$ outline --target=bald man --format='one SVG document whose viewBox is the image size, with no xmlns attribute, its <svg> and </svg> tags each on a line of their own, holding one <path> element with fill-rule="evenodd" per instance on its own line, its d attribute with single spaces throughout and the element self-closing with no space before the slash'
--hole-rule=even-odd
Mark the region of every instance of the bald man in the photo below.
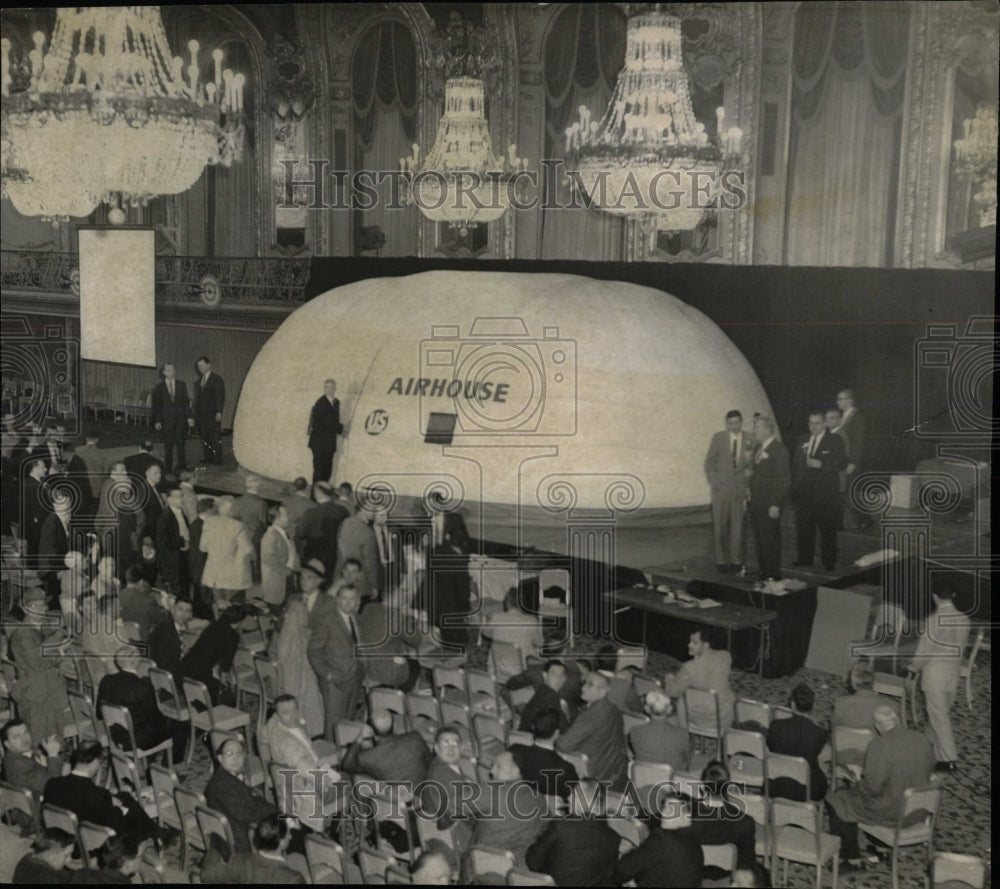
<svg viewBox="0 0 1000 889">
<path fill-rule="evenodd" d="M 340 420 L 340 402 L 336 397 L 337 385 L 335 380 L 327 379 L 324 383 L 324 393 L 313 405 L 310 412 L 308 427 L 308 444 L 313 456 L 313 483 L 330 480 L 337 443 L 337 436 L 347 432 Z"/>
<path fill-rule="evenodd" d="M 612 789 L 619 790 L 624 786 L 628 762 L 622 713 L 608 698 L 610 684 L 607 677 L 596 671 L 587 674 L 580 693 L 585 706 L 570 726 L 556 741 L 556 750 L 565 753 L 580 752 L 588 755 L 590 776 L 593 780 L 610 782 Z"/>
<path fill-rule="evenodd" d="M 412 731 L 401 734 L 393 734 L 393 722 L 391 713 L 385 709 L 377 709 L 372 714 L 370 724 L 358 739 L 348 747 L 340 767 L 348 773 L 368 775 L 378 781 L 395 782 L 405 782 L 414 787 L 423 780 L 433 756 L 420 732 Z"/>
</svg>

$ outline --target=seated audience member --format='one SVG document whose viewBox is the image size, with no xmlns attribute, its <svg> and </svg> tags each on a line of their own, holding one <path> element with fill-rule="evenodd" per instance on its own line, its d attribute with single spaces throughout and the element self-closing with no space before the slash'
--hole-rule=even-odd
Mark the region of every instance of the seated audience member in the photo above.
<svg viewBox="0 0 1000 889">
<path fill-rule="evenodd" d="M 31 790 L 36 798 L 40 798 L 49 779 L 62 775 L 63 763 L 61 756 L 62 741 L 55 734 L 45 740 L 40 749 L 36 749 L 29 727 L 21 720 L 16 718 L 8 721 L 0 731 L 4 752 L 2 771 L 4 780 L 16 787 Z"/>
<path fill-rule="evenodd" d="M 138 874 L 143 865 L 141 845 L 134 836 L 126 835 L 110 837 L 97 852 L 99 869 L 84 869 L 74 872 L 71 883 L 107 885 L 132 883 L 132 876 Z"/>
<path fill-rule="evenodd" d="M 532 732 L 535 743 L 531 746 L 517 744 L 510 746 L 510 752 L 514 757 L 523 778 L 538 792 L 546 796 L 557 796 L 565 800 L 569 795 L 570 785 L 578 781 L 578 775 L 574 766 L 555 753 L 554 745 L 558 735 L 559 715 L 555 709 L 547 708 L 536 713 L 533 721 Z"/>
<path fill-rule="evenodd" d="M 549 874 L 558 886 L 610 886 L 617 861 L 620 837 L 609 825 L 600 810 L 598 784 L 585 778 L 574 786 L 569 798 L 568 814 L 564 817 L 548 821 L 545 829 L 529 848 L 526 855 L 526 864 L 531 871 Z"/>
<path fill-rule="evenodd" d="M 424 851 L 417 859 L 411 870 L 412 884 L 417 885 L 450 885 L 452 881 L 452 866 L 448 859 L 447 855 L 439 851 Z"/>
<path fill-rule="evenodd" d="M 246 760 L 246 750 L 242 740 L 229 738 L 223 741 L 217 751 L 219 763 L 205 788 L 204 795 L 210 807 L 227 816 L 233 831 L 235 847 L 235 852 L 250 852 L 249 827 L 267 817 L 279 814 L 277 808 L 260 794 L 251 789 L 244 781 L 242 776 Z"/>
<path fill-rule="evenodd" d="M 771 721 L 767 735 L 767 747 L 770 752 L 804 758 L 810 765 L 810 800 L 822 800 L 827 794 L 827 780 L 818 760 L 830 758 L 829 732 L 816 725 L 808 715 L 812 711 L 815 695 L 808 685 L 800 683 L 792 690 L 790 701 L 793 712 L 793 717 Z M 782 777 L 769 782 L 769 795 L 800 801 L 805 801 L 805 788 L 790 778 Z"/>
<path fill-rule="evenodd" d="M 691 744 L 688 732 L 668 720 L 674 714 L 671 699 L 665 693 L 654 690 L 646 694 L 644 708 L 651 720 L 647 723 L 634 726 L 629 733 L 629 743 L 636 760 L 641 762 L 662 763 L 672 766 L 675 771 L 686 771 L 690 766 Z"/>
<path fill-rule="evenodd" d="M 58 828 L 47 828 L 33 843 L 31 852 L 20 859 L 14 869 L 11 881 L 12 885 L 43 884 L 65 885 L 70 882 L 74 872 L 67 868 L 76 846 L 76 837 Z"/>
<path fill-rule="evenodd" d="M 624 713 L 639 714 L 643 711 L 643 704 L 641 699 L 635 692 L 632 686 L 632 670 L 626 670 L 624 675 L 617 672 L 618 655 L 616 647 L 611 643 L 603 645 L 595 657 L 595 665 L 598 672 L 608 678 L 609 684 L 608 700 Z"/>
<path fill-rule="evenodd" d="M 925 734 L 903 727 L 893 709 L 879 706 L 875 711 L 874 718 L 878 735 L 867 747 L 860 781 L 849 788 L 835 790 L 828 795 L 826 802 L 830 820 L 830 832 L 841 838 L 841 860 L 850 868 L 863 866 L 858 837 L 858 822 L 888 826 L 896 825 L 903 803 L 903 793 L 907 788 L 923 786 L 929 781 L 935 762 L 934 750 Z"/>
<path fill-rule="evenodd" d="M 414 800 L 416 811 L 424 816 L 436 819 L 438 827 L 445 830 L 454 826 L 455 851 L 459 857 L 463 856 L 470 846 L 473 833 L 475 811 L 467 801 L 484 795 L 485 791 L 474 781 L 469 780 L 458 766 L 461 755 L 461 736 L 457 730 L 445 725 L 437 731 L 434 744 L 434 756 Z M 452 860 L 451 864 L 456 867 L 459 860 Z"/>
<path fill-rule="evenodd" d="M 738 867 L 752 870 L 757 867 L 755 854 L 756 824 L 751 816 L 741 811 L 737 804 L 731 800 L 729 792 L 731 784 L 729 769 L 721 761 L 713 760 L 707 764 L 701 775 L 706 797 L 697 802 L 692 813 L 691 827 L 701 845 L 718 845 L 730 843 L 736 846 Z"/>
<path fill-rule="evenodd" d="M 197 680 L 207 685 L 214 706 L 218 704 L 222 684 L 217 676 L 228 677 L 240 640 L 239 632 L 236 628 L 243 622 L 252 606 L 240 605 L 231 605 L 219 614 L 218 618 L 205 628 L 191 647 L 181 658 L 176 673 L 179 683 L 184 677 Z"/>
<path fill-rule="evenodd" d="M 233 853 L 226 861 L 214 844 L 206 851 L 201 870 L 201 882 L 206 883 L 256 884 L 301 884 L 307 882 L 303 874 L 287 863 L 286 854 L 291 837 L 286 820 L 276 815 L 271 815 L 262 819 L 254 828 L 253 851 Z"/>
<path fill-rule="evenodd" d="M 584 674 L 590 671 L 589 663 L 576 661 L 569 659 L 561 660 L 566 670 L 566 681 L 559 690 L 559 696 L 565 700 L 574 712 L 581 705 L 581 693 Z M 529 687 L 537 689 L 545 683 L 544 672 L 546 663 L 532 663 L 523 672 L 508 679 L 505 684 L 504 692 L 510 692 Z"/>
<path fill-rule="evenodd" d="M 153 660 L 158 668 L 176 675 L 181 659 L 183 646 L 182 635 L 193 615 L 192 603 L 183 599 L 177 599 L 170 608 L 170 618 L 162 620 L 155 624 L 149 633 L 148 642 L 149 657 Z"/>
<path fill-rule="evenodd" d="M 567 680 L 567 668 L 561 660 L 551 660 L 546 662 L 542 675 L 543 683 L 537 687 L 533 696 L 522 711 L 519 726 L 520 731 L 532 731 L 535 716 L 544 709 L 554 709 L 559 717 L 559 730 L 563 732 L 576 717 L 576 707 L 571 705 L 560 693 Z"/>
<path fill-rule="evenodd" d="M 715 649 L 718 637 L 713 628 L 704 628 L 691 633 L 688 649 L 691 659 L 683 664 L 679 671 L 665 675 L 663 683 L 665 692 L 672 698 L 682 698 L 686 689 L 692 687 L 716 691 L 720 723 L 723 730 L 732 725 L 735 698 L 730 685 L 730 675 L 732 659 L 728 651 Z M 682 725 L 690 724 L 714 725 L 715 715 L 706 708 L 704 712 L 699 710 L 686 715 Z"/>
<path fill-rule="evenodd" d="M 366 642 L 364 649 L 359 655 L 369 681 L 381 686 L 400 689 L 406 694 L 415 686 L 421 675 L 421 664 L 411 653 L 420 645 L 420 638 L 416 630 L 416 621 L 412 615 L 402 615 L 387 606 L 384 601 L 369 599 L 363 600 L 357 619 L 361 636 Z"/>
<path fill-rule="evenodd" d="M 99 742 L 81 744 L 74 753 L 72 772 L 67 776 L 50 778 L 44 790 L 44 801 L 74 811 L 80 821 L 90 821 L 96 824 L 112 828 L 119 835 L 133 837 L 137 842 L 158 837 L 158 828 L 131 794 L 121 793 L 113 794 L 106 789 L 97 785 L 94 780 L 100 769 L 103 749 Z"/>
<path fill-rule="evenodd" d="M 424 779 L 432 758 L 432 754 L 420 732 L 415 730 L 400 734 L 392 734 L 393 722 L 391 713 L 384 709 L 376 709 L 370 717 L 371 726 L 354 742 L 349 746 L 340 765 L 343 770 L 351 774 L 363 774 L 379 781 L 408 783 L 414 788 Z"/>
<path fill-rule="evenodd" d="M 610 782 L 612 790 L 620 790 L 624 786 L 628 763 L 622 715 L 620 710 L 607 699 L 609 685 L 608 678 L 597 672 L 590 672 L 583 683 L 582 695 L 585 706 L 570 726 L 556 741 L 556 750 L 562 752 L 580 752 L 588 754 L 590 777 L 596 780 Z"/>
<path fill-rule="evenodd" d="M 139 641 L 146 643 L 154 626 L 168 617 L 161 603 L 160 598 L 146 581 L 141 566 L 133 565 L 126 569 L 124 586 L 119 595 L 120 616 L 123 621 L 136 623 L 139 627 Z"/>
<path fill-rule="evenodd" d="M 873 692 L 874 672 L 871 666 L 865 662 L 857 662 L 851 669 L 848 683 L 852 693 L 838 698 L 835 702 L 832 725 L 875 731 L 874 711 L 881 706 L 889 707 L 899 716 L 898 703 L 891 698 Z"/>
<path fill-rule="evenodd" d="M 692 827 L 691 803 L 682 797 L 667 796 L 661 799 L 659 824 L 651 825 L 649 835 L 638 848 L 626 853 L 617 863 L 614 873 L 614 885 L 620 885 L 631 880 L 639 887 L 701 887 L 704 860 L 702 844 Z"/>
<path fill-rule="evenodd" d="M 540 616 L 529 614 L 519 607 L 519 591 L 517 587 L 511 587 L 505 595 L 501 610 L 497 610 L 494 603 L 492 612 L 485 615 L 485 624 L 482 629 L 482 635 L 493 640 L 516 645 L 520 647 L 525 657 L 538 656 L 543 644 L 542 622 Z M 484 602 L 484 611 L 488 611 L 489 602 Z"/>
<path fill-rule="evenodd" d="M 291 799 L 291 812 L 305 825 L 316 831 L 322 831 L 326 823 L 324 811 L 331 813 L 338 797 L 339 773 L 330 766 L 336 759 L 336 750 L 331 751 L 321 758 L 304 729 L 297 701 L 292 695 L 284 694 L 275 698 L 274 705 L 275 711 L 265 727 L 265 736 L 269 742 L 272 760 L 296 771 L 293 779 L 295 792 Z M 322 783 L 320 789 L 323 806 L 319 810 L 315 803 L 318 798 L 316 784 L 319 779 Z"/>
<path fill-rule="evenodd" d="M 98 714 L 102 714 L 102 705 L 109 704 L 126 707 L 131 715 L 136 743 L 140 749 L 148 749 L 170 738 L 173 743 L 173 762 L 181 762 L 184 758 L 188 736 L 188 727 L 185 723 L 167 718 L 158 709 L 156 692 L 150 679 L 137 675 L 139 652 L 135 647 L 128 645 L 120 648 L 114 657 L 118 672 L 106 675 L 99 683 L 96 706 Z M 123 748 L 128 749 L 129 743 L 127 737 L 116 738 Z M 115 726 L 112 730 L 123 731 L 119 727 Z"/>
</svg>

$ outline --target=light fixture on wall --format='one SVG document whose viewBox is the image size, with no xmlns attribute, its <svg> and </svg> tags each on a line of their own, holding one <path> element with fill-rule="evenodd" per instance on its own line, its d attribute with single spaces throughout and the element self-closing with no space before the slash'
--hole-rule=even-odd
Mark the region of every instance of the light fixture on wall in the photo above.
<svg viewBox="0 0 1000 889">
<path fill-rule="evenodd" d="M 445 107 L 432 148 L 421 165 L 419 145 L 414 144 L 412 157 L 400 159 L 401 172 L 410 173 L 408 201 L 416 203 L 425 217 L 435 222 L 446 222 L 465 236 L 469 228 L 498 220 L 509 207 L 508 186 L 514 173 L 528 162 L 516 156 L 516 145 L 510 144 L 506 157 L 493 155 L 491 136 L 485 114 L 483 80 L 471 77 L 454 77 L 447 80 L 445 87 Z"/>
<path fill-rule="evenodd" d="M 190 57 L 186 72 L 183 58 L 171 55 L 158 6 L 60 8 L 47 53 L 43 32 L 34 33 L 26 89 L 12 90 L 9 39 L 2 40 L 2 159 L 3 193 L 21 214 L 56 220 L 88 216 L 102 201 L 111 205 L 110 221 L 124 222 L 123 205 L 139 206 L 156 196 L 184 192 L 197 181 L 207 163 L 228 165 L 241 157 L 244 143 L 243 106 L 244 75 L 222 68 L 223 52 L 213 51 L 214 81 L 199 80 L 198 40 L 187 42 Z"/>
<path fill-rule="evenodd" d="M 980 102 L 974 116 L 963 121 L 964 137 L 954 142 L 955 158 L 955 170 L 958 176 L 967 180 L 974 189 L 978 187 L 971 200 L 980 212 L 980 228 L 996 224 L 997 203 L 996 196 L 997 189 L 998 129 L 997 106 Z"/>
<path fill-rule="evenodd" d="M 693 112 L 687 74 L 683 66 L 681 24 L 679 17 L 658 11 L 633 15 L 627 23 L 625 68 L 620 72 L 612 98 L 601 121 L 592 120 L 590 110 L 581 105 L 579 119 L 566 130 L 567 168 L 580 174 L 575 183 L 584 189 L 593 205 L 612 215 L 643 218 L 661 230 L 687 230 L 697 227 L 716 198 L 723 163 L 740 155 L 743 132 L 735 125 L 726 130 L 724 108 L 716 110 L 719 137 L 713 140 Z"/>
</svg>

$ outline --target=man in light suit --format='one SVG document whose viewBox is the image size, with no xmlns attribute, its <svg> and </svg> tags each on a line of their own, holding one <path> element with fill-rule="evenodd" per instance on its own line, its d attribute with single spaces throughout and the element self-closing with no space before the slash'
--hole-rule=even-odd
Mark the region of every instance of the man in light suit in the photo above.
<svg viewBox="0 0 1000 889">
<path fill-rule="evenodd" d="M 841 424 L 836 430 L 845 440 L 848 459 L 845 474 L 847 526 L 849 530 L 863 529 L 871 523 L 869 518 L 859 513 L 851 504 L 850 490 L 853 478 L 861 472 L 865 463 L 866 424 L 865 419 L 855 405 L 855 395 L 853 389 L 841 389 L 837 396 L 836 403 L 842 414 Z"/>
<path fill-rule="evenodd" d="M 571 725 L 557 740 L 555 746 L 558 752 L 580 752 L 588 754 L 590 777 L 598 781 L 609 781 L 612 790 L 621 790 L 625 784 L 628 762 L 622 714 L 620 710 L 608 700 L 609 683 L 607 677 L 598 672 L 591 672 L 586 676 L 581 693 L 585 706 Z"/>
<path fill-rule="evenodd" d="M 926 628 L 920 637 L 914 657 L 908 667 L 909 673 L 921 673 L 921 687 L 925 694 L 929 724 L 929 731 L 937 759 L 936 771 L 955 771 L 958 755 L 950 719 L 950 712 L 956 697 L 965 648 L 971 628 L 969 616 L 955 608 L 952 589 L 943 587 L 932 594 L 936 610 L 927 621 Z"/>
<path fill-rule="evenodd" d="M 249 531 L 243 523 L 231 517 L 233 497 L 223 496 L 216 500 L 217 515 L 207 516 L 204 520 L 199 546 L 207 555 L 202 574 L 202 584 L 214 590 L 215 606 L 223 611 L 228 602 L 241 596 L 252 583 L 251 559 L 254 553 Z"/>
<path fill-rule="evenodd" d="M 289 593 L 294 591 L 294 573 L 299 567 L 299 558 L 294 544 L 287 532 L 289 518 L 287 508 L 283 505 L 269 507 L 268 515 L 270 523 L 261 540 L 260 549 L 261 579 L 261 596 L 270 606 L 281 607 Z"/>
<path fill-rule="evenodd" d="M 730 410 L 725 418 L 726 429 L 713 435 L 704 465 L 704 470 L 711 488 L 716 565 L 719 573 L 740 572 L 744 561 L 744 539 L 743 535 L 747 485 L 746 471 L 751 458 L 753 447 L 750 435 L 742 431 L 742 414 L 737 410 Z"/>
<path fill-rule="evenodd" d="M 222 464 L 222 446 L 221 442 L 222 422 L 222 413 L 225 403 L 225 386 L 221 377 L 212 372 L 210 360 L 202 355 L 195 363 L 199 376 L 193 385 L 192 415 L 188 420 L 189 427 L 196 428 L 201 439 L 204 461 Z"/>
<path fill-rule="evenodd" d="M 362 596 L 355 586 L 347 585 L 340 588 L 335 599 L 321 593 L 308 608 L 311 633 L 307 650 L 308 659 L 317 676 L 325 706 L 324 737 L 331 742 L 335 740 L 334 729 L 337 722 L 346 719 L 352 719 L 361 694 L 364 669 L 357 656 L 356 648 L 361 639 L 356 617 Z M 305 566 L 317 573 L 326 573 L 321 561 L 313 559 Z"/>
<path fill-rule="evenodd" d="M 750 514 L 758 558 L 760 579 L 780 579 L 781 547 L 781 513 L 790 488 L 790 467 L 787 449 L 775 436 L 776 428 L 773 418 L 758 415 L 754 421 L 754 435 L 759 443 L 754 453 L 749 485 L 750 495 Z"/>
<path fill-rule="evenodd" d="M 795 512 L 798 552 L 796 567 L 812 567 L 816 530 L 819 529 L 822 562 L 825 570 L 834 572 L 837 555 L 837 530 L 840 517 L 839 472 L 847 466 L 847 458 L 843 438 L 827 430 L 824 415 L 821 411 L 813 411 L 809 418 L 809 435 L 795 451 L 792 463 L 792 480 L 791 491 Z"/>
<path fill-rule="evenodd" d="M 154 387 L 151 396 L 151 405 L 154 428 L 161 433 L 164 450 L 165 473 L 171 473 L 173 466 L 173 458 L 176 447 L 177 464 L 181 469 L 186 465 L 185 442 L 190 405 L 186 384 L 182 381 L 176 379 L 176 369 L 172 363 L 165 363 L 162 369 L 163 380 Z"/>
</svg>

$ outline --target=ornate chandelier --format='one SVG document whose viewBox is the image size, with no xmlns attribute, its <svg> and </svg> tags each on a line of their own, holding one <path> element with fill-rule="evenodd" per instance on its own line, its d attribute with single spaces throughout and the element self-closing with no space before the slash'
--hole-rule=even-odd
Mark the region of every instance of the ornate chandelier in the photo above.
<svg viewBox="0 0 1000 889">
<path fill-rule="evenodd" d="M 244 133 L 242 118 L 244 76 L 222 68 L 223 51 L 214 50 L 214 82 L 199 81 L 198 41 L 188 41 L 190 59 L 184 80 L 184 59 L 171 55 L 158 6 L 59 8 L 48 52 L 44 52 L 44 33 L 34 33 L 34 50 L 29 53 L 30 76 L 26 89 L 12 93 L 8 39 L 2 40 L 2 156 L 3 193 L 21 214 L 57 220 L 88 216 L 101 201 L 112 205 L 111 222 L 125 221 L 119 202 L 139 207 L 158 195 L 181 193 L 193 186 L 208 163 L 228 166 L 242 156 Z"/>
<path fill-rule="evenodd" d="M 516 145 L 510 144 L 506 158 L 493 155 L 491 137 L 485 116 L 484 85 L 481 79 L 470 77 L 455 77 L 447 80 L 445 87 L 445 110 L 438 129 L 434 145 L 421 166 L 419 159 L 420 147 L 414 143 L 412 157 L 400 159 L 401 172 L 410 173 L 409 201 L 415 202 L 425 217 L 435 222 L 447 222 L 464 236 L 470 227 L 498 220 L 509 207 L 508 186 L 512 177 L 527 161 L 516 157 Z"/>
<path fill-rule="evenodd" d="M 590 110 L 581 105 L 579 120 L 566 130 L 567 167 L 578 172 L 575 184 L 584 190 L 595 207 L 617 216 L 643 216 L 662 230 L 688 230 L 697 226 L 715 200 L 724 154 L 738 155 L 743 131 L 733 126 L 723 135 L 724 109 L 717 109 L 719 143 L 711 140 L 704 126 L 694 115 L 686 73 L 683 67 L 680 18 L 660 11 L 631 16 L 627 26 L 625 67 L 619 75 L 614 94 L 601 121 L 591 120 Z"/>
<path fill-rule="evenodd" d="M 972 186 L 979 186 L 979 190 L 971 198 L 980 213 L 980 227 L 995 225 L 997 208 L 996 194 L 997 184 L 997 161 L 998 119 L 996 107 L 985 103 L 979 103 L 974 117 L 967 119 L 963 122 L 964 133 L 963 138 L 954 142 L 955 156 L 955 168 L 957 175 L 969 181 Z"/>
</svg>

